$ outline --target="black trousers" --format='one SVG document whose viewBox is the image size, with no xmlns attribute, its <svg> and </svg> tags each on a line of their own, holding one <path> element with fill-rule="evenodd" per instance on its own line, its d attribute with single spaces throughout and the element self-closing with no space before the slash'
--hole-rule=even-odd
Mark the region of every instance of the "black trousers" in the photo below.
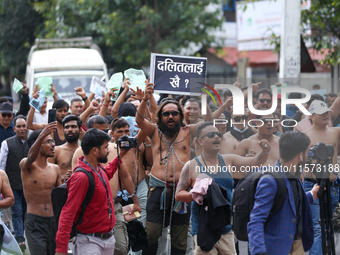
<svg viewBox="0 0 340 255">
<path fill-rule="evenodd" d="M 57 228 L 56 222 L 54 216 L 50 217 L 45 217 L 32 214 L 26 213 L 25 218 L 25 224 L 24 222 L 25 227 L 27 240 L 29 248 L 31 255 L 54 255 L 55 253 L 56 245 L 55 240 Z"/>
<path fill-rule="evenodd" d="M 146 223 L 146 230 L 148 237 L 148 242 L 149 246 L 143 249 L 143 254 L 151 255 L 156 254 L 158 246 L 158 239 L 162 231 L 163 222 L 164 210 L 160 210 L 161 200 L 161 195 L 163 191 L 164 187 L 150 187 L 149 192 L 148 199 L 146 207 L 147 216 Z M 181 255 L 186 253 L 187 243 L 187 235 L 189 224 L 191 207 L 190 203 L 187 208 L 188 212 L 184 214 L 180 214 L 172 211 L 172 217 L 170 230 L 171 238 L 171 254 Z M 165 221 L 165 227 L 169 225 L 171 205 L 173 191 L 172 187 L 167 189 L 166 199 L 165 214 L 166 212 Z"/>
</svg>

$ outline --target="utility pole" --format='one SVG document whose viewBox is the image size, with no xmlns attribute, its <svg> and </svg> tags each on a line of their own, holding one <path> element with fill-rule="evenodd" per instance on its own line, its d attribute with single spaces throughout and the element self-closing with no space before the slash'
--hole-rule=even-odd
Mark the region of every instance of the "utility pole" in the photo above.
<svg viewBox="0 0 340 255">
<path fill-rule="evenodd" d="M 280 47 L 280 62 L 279 79 L 281 83 L 285 82 L 289 85 L 300 85 L 300 75 L 301 65 L 300 60 L 301 56 L 300 47 L 300 31 L 301 9 L 299 0 L 282 0 L 282 11 L 283 9 L 282 16 L 281 40 Z"/>
</svg>

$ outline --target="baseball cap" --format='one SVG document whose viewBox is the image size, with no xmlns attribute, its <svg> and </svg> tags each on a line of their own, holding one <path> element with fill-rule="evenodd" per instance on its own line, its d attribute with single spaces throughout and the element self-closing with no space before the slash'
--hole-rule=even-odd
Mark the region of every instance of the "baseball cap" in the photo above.
<svg viewBox="0 0 340 255">
<path fill-rule="evenodd" d="M 0 113 L 13 113 L 13 107 L 9 102 L 5 102 L 1 104 L 0 109 Z"/>
<path fill-rule="evenodd" d="M 320 115 L 328 111 L 333 112 L 332 110 L 328 108 L 326 103 L 320 100 L 314 100 L 309 107 L 309 111 L 312 115 L 313 114 L 315 113 Z"/>
</svg>

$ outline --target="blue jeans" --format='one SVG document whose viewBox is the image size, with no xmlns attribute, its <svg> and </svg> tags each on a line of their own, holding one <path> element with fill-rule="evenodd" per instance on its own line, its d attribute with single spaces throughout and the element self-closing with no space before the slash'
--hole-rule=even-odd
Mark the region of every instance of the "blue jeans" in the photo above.
<svg viewBox="0 0 340 255">
<path fill-rule="evenodd" d="M 23 242 L 25 241 L 24 234 L 24 218 L 26 211 L 26 202 L 23 194 L 23 190 L 13 190 L 15 201 L 14 205 L 11 207 L 12 213 L 12 222 L 15 233 L 15 237 L 18 243 Z"/>
<path fill-rule="evenodd" d="M 314 232 L 314 242 L 312 247 L 309 251 L 309 255 L 318 255 L 322 254 L 322 242 L 321 227 L 319 222 L 320 218 L 320 214 L 319 199 L 315 199 L 314 203 L 311 205 L 312 211 L 313 224 Z M 339 198 L 339 188 L 336 188 L 332 186 L 330 188 L 331 192 L 332 210 L 332 215 L 334 215 L 335 209 L 338 204 Z M 304 184 L 304 188 L 306 192 L 311 190 L 313 188 L 314 184 L 314 183 L 305 180 Z"/>
</svg>

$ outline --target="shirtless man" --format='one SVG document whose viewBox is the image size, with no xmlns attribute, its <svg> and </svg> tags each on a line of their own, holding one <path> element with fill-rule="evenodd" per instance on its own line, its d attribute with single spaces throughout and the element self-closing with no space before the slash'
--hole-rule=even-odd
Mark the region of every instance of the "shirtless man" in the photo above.
<svg viewBox="0 0 340 255">
<path fill-rule="evenodd" d="M 64 130 L 64 135 L 67 142 L 65 144 L 55 147 L 55 152 L 54 157 L 47 158 L 49 163 L 57 164 L 60 168 L 61 174 L 61 178 L 62 182 L 68 178 L 72 172 L 72 159 L 74 152 L 79 148 L 78 144 L 79 134 L 81 126 L 81 121 L 78 116 L 74 115 L 69 115 L 64 118 L 62 122 Z"/>
<path fill-rule="evenodd" d="M 193 202 L 193 197 L 188 191 L 189 187 L 193 188 L 197 177 L 201 173 L 206 173 L 211 178 L 215 179 L 218 184 L 227 190 L 228 197 L 230 201 L 232 200 L 233 178 L 239 178 L 243 177 L 236 171 L 232 171 L 218 170 L 218 166 L 227 169 L 230 167 L 236 167 L 236 170 L 242 171 L 241 167 L 249 166 L 258 166 L 266 161 L 270 150 L 271 150 L 269 143 L 265 140 L 258 141 L 258 144 L 261 150 L 256 157 L 246 158 L 234 155 L 221 155 L 219 152 L 222 146 L 221 139 L 221 133 L 214 127 L 212 122 L 205 122 L 198 127 L 197 136 L 203 151 L 201 155 L 186 163 L 182 170 L 176 193 L 176 200 L 184 202 Z M 234 236 L 230 225 L 226 225 L 222 230 L 222 235 L 220 239 L 209 253 L 214 254 L 236 254 L 234 240 Z M 197 236 L 195 239 L 195 254 L 205 254 L 208 252 L 203 252 L 199 246 L 199 240 L 203 238 L 210 238 L 208 233 L 197 232 L 199 205 L 195 202 L 192 203 L 192 234 Z"/>
<path fill-rule="evenodd" d="M 253 135 L 246 139 L 242 140 L 236 148 L 234 154 L 241 155 L 239 156 L 244 156 L 255 153 L 258 153 L 262 150 L 258 143 L 260 140 L 264 139 L 268 140 L 271 148 L 272 148 L 268 156 L 267 161 L 262 166 L 273 166 L 278 159 L 280 158 L 279 153 L 279 137 L 275 136 L 272 131 L 273 127 L 272 123 L 275 119 L 271 113 L 270 115 L 256 116 L 256 119 L 261 119 L 262 121 L 256 121 L 256 125 L 259 126 L 263 124 L 264 125 L 258 128 L 258 133 Z"/>
<path fill-rule="evenodd" d="M 327 145 L 332 145 L 334 148 L 334 154 L 332 159 L 332 163 L 334 167 L 338 166 L 337 157 L 338 146 L 340 138 L 340 128 L 328 126 L 331 116 L 332 110 L 328 108 L 326 103 L 322 101 L 318 100 L 314 100 L 311 104 L 308 111 L 312 114 L 310 118 L 312 119 L 313 124 L 308 130 L 302 131 L 311 139 L 310 148 L 320 142 L 322 142 Z M 322 254 L 322 245 L 321 228 L 319 223 L 320 217 L 319 199 L 316 199 L 312 205 L 312 210 L 314 233 L 314 243 L 312 247 L 308 253 L 312 255 L 317 254 Z M 305 179 L 304 184 L 305 191 L 311 190 L 315 183 L 315 177 L 313 173 L 307 169 L 305 169 L 304 174 Z M 339 200 L 339 188 L 334 186 L 332 181 L 330 189 L 332 206 L 332 211 L 333 215 Z M 336 177 L 334 174 L 330 173 L 330 180 L 333 181 Z"/>
<path fill-rule="evenodd" d="M 23 183 L 23 189 L 27 204 L 27 211 L 24 224 L 26 231 L 26 235 L 29 248 L 31 254 L 54 254 L 55 250 L 55 244 L 56 224 L 52 206 L 51 195 L 52 189 L 61 185 L 61 176 L 59 166 L 47 162 L 48 157 L 53 157 L 55 144 L 50 134 L 57 129 L 57 122 L 53 122 L 46 125 L 43 130 L 37 130 L 32 133 L 28 139 L 27 143 L 30 148 L 27 158 L 22 159 L 20 163 L 22 181 Z"/>
<path fill-rule="evenodd" d="M 148 235 L 148 242 L 149 246 L 143 250 L 143 254 L 156 254 L 158 246 L 158 239 L 164 226 L 170 225 L 171 233 L 171 254 L 185 254 L 187 246 L 187 234 L 190 216 L 190 206 L 187 206 L 187 213 L 177 213 L 186 205 L 176 201 L 172 204 L 174 200 L 175 186 L 175 182 L 179 180 L 180 173 L 183 166 L 190 159 L 191 143 L 191 138 L 196 136 L 197 124 L 189 127 L 183 124 L 184 115 L 181 107 L 177 101 L 169 100 L 164 101 L 159 107 L 156 118 L 156 126 L 145 119 L 145 115 L 147 104 L 153 92 L 153 84 L 149 83 L 145 89 L 144 96 L 136 116 L 136 121 L 141 129 L 151 140 L 153 160 L 153 165 L 151 169 L 149 185 L 149 195 L 146 208 L 147 212 L 146 231 Z M 207 108 L 207 113 L 211 113 Z"/>
</svg>

